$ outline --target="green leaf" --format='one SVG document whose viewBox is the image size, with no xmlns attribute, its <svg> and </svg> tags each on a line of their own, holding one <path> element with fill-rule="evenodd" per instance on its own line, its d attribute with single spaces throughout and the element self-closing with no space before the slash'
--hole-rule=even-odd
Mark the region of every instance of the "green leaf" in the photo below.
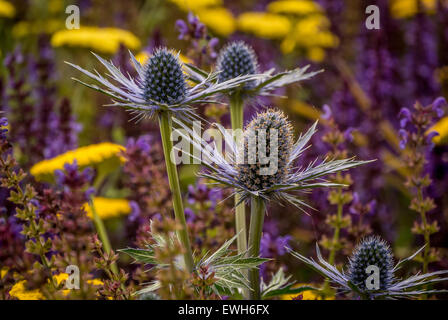
<svg viewBox="0 0 448 320">
<path fill-rule="evenodd" d="M 146 264 L 152 264 L 154 265 L 158 263 L 155 259 L 154 255 L 154 251 L 150 249 L 143 249 L 128 248 L 124 249 L 121 249 L 117 251 L 122 252 L 132 257 L 135 261 L 136 262 Z"/>
<path fill-rule="evenodd" d="M 313 290 L 314 291 L 318 291 L 318 289 L 310 286 L 305 286 L 295 287 L 291 284 L 285 287 L 280 289 L 272 290 L 263 294 L 263 299 L 271 298 L 283 295 L 290 295 L 297 294 L 297 295 L 305 291 Z"/>
</svg>

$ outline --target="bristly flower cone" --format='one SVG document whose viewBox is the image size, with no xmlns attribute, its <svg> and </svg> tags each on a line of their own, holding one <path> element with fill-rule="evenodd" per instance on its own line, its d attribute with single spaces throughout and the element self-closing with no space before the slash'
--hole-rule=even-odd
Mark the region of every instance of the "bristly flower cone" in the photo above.
<svg viewBox="0 0 448 320">
<path fill-rule="evenodd" d="M 387 289 L 392 284 L 393 278 L 393 257 L 389 245 L 380 238 L 378 237 L 369 237 L 361 241 L 354 250 L 349 260 L 349 277 L 350 281 L 363 290 L 367 290 L 365 280 L 371 275 L 366 272 L 366 268 L 371 265 L 379 267 L 380 276 L 379 280 L 380 289 L 383 290 Z"/>
<path fill-rule="evenodd" d="M 186 96 L 187 86 L 182 69 L 182 65 L 177 56 L 171 51 L 165 48 L 161 48 L 156 50 L 152 56 L 149 59 L 145 67 L 144 88 L 144 97 L 149 101 L 153 101 L 170 105 L 176 104 Z"/>
<path fill-rule="evenodd" d="M 244 184 L 249 190 L 256 191 L 266 189 L 284 182 L 290 169 L 289 157 L 293 146 L 293 128 L 284 113 L 280 111 L 272 109 L 268 109 L 267 111 L 257 114 L 253 120 L 247 125 L 243 134 L 244 162 L 237 165 L 237 169 L 240 182 Z M 272 142 L 272 146 L 278 145 L 278 170 L 271 174 L 262 174 L 260 170 L 264 167 L 270 166 L 263 158 L 263 154 L 269 160 L 271 153 L 270 147 Z M 266 150 L 259 150 L 259 141 L 263 140 L 263 136 L 266 140 Z M 256 163 L 251 164 L 249 161 L 249 156 L 253 156 L 255 151 Z M 270 129 L 275 129 L 276 133 L 271 142 L 271 136 Z M 250 144 L 251 136 L 256 136 L 255 145 Z M 264 132 L 264 136 L 260 134 L 260 132 Z"/>
<path fill-rule="evenodd" d="M 218 80 L 220 83 L 237 77 L 243 75 L 247 75 L 256 74 L 258 71 L 258 65 L 257 58 L 252 48 L 243 42 L 239 41 L 237 42 L 232 42 L 220 51 L 217 62 L 217 71 L 219 71 Z M 253 81 L 245 83 L 244 88 L 249 89 L 254 88 L 255 82 Z"/>
</svg>

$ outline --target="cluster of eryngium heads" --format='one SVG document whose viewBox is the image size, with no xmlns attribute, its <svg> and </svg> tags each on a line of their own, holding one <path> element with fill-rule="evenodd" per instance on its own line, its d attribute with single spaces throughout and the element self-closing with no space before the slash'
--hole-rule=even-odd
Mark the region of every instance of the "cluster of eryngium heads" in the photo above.
<svg viewBox="0 0 448 320">
<path fill-rule="evenodd" d="M 135 115 L 135 119 L 158 117 L 168 176 L 173 197 L 174 214 L 181 227 L 174 238 L 152 233 L 155 243 L 144 249 L 129 249 L 123 250 L 139 261 L 162 269 L 166 266 L 154 259 L 154 247 L 168 245 L 179 241 L 183 247 L 183 260 L 176 263 L 177 267 L 197 274 L 199 270 L 210 269 L 215 279 L 212 291 L 218 295 L 232 293 L 239 289 L 250 289 L 249 297 L 258 298 L 300 291 L 292 288 L 292 284 L 281 270 L 269 284 L 260 283 L 257 267 L 266 260 L 258 258 L 263 224 L 267 201 L 286 200 L 301 209 L 311 207 L 298 197 L 297 192 L 305 192 L 317 187 L 341 187 L 341 185 L 324 180 L 325 176 L 367 163 L 350 159 L 316 161 L 298 168 L 296 161 L 306 148 L 307 144 L 316 130 L 317 122 L 294 143 L 292 126 L 281 111 L 273 109 L 257 114 L 244 130 L 242 143 L 238 146 L 233 137 L 219 124 L 215 124 L 231 148 L 231 157 L 225 157 L 214 151 L 216 147 L 203 140 L 190 140 L 194 147 L 214 154 L 213 162 L 208 159 L 201 159 L 205 170 L 201 175 L 234 190 L 238 204 L 251 200 L 251 218 L 249 234 L 249 249 L 239 250 L 237 255 L 232 255 L 229 246 L 242 231 L 238 230 L 237 235 L 212 254 L 194 258 L 191 250 L 176 168 L 169 158 L 173 148 L 171 138 L 173 120 L 189 134 L 184 136 L 189 139 L 194 135 L 189 127 L 191 120 L 198 118 L 192 105 L 215 102 L 223 94 L 235 100 L 238 112 L 242 111 L 242 97 L 255 97 L 259 95 L 270 95 L 277 88 L 312 77 L 318 72 L 306 73 L 307 67 L 274 74 L 274 69 L 258 74 L 258 67 L 254 51 L 242 42 L 229 44 L 220 52 L 216 71 L 207 72 L 189 64 L 183 65 L 174 51 L 161 48 L 156 50 L 144 67 L 129 53 L 138 75 L 135 79 L 125 75 L 113 64 L 95 55 L 106 68 L 113 83 L 98 73 L 94 74 L 75 65 L 71 65 L 99 83 L 102 87 L 77 80 L 82 84 L 106 94 L 112 98 L 114 106 L 125 108 Z M 242 164 L 235 160 L 243 150 L 246 155 L 254 154 L 248 148 L 250 137 L 260 139 L 259 130 L 266 132 L 275 129 L 278 135 L 273 138 L 264 135 L 264 147 L 275 139 L 279 167 L 271 174 L 262 173 L 264 168 L 261 162 Z M 144 289 L 143 293 L 158 289 L 161 284 L 156 282 Z M 242 270 L 249 270 L 249 280 Z M 259 154 L 261 150 L 257 148 L 255 154 Z"/>
</svg>

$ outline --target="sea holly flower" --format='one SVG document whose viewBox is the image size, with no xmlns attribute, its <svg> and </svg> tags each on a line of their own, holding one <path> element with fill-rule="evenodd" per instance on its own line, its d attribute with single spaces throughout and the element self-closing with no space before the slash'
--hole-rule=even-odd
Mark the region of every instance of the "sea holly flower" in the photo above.
<svg viewBox="0 0 448 320">
<path fill-rule="evenodd" d="M 252 196 L 258 197 L 266 201 L 284 200 L 302 209 L 310 206 L 298 198 L 292 195 L 296 192 L 305 192 L 318 187 L 330 187 L 341 186 L 340 184 L 330 183 L 324 180 L 325 176 L 365 164 L 371 161 L 357 161 L 352 158 L 339 160 L 323 159 L 319 164 L 317 160 L 304 167 L 298 167 L 294 164 L 307 148 L 307 144 L 316 131 L 317 122 L 313 124 L 309 130 L 294 142 L 293 135 L 293 129 L 289 121 L 282 111 L 274 109 L 269 109 L 255 115 L 252 121 L 247 124 L 242 134 L 241 142 L 236 142 L 233 135 L 219 124 L 215 124 L 223 137 L 227 152 L 224 156 L 215 144 L 204 140 L 191 139 L 194 133 L 185 125 L 177 121 L 184 130 L 178 133 L 192 143 L 195 149 L 202 151 L 202 159 L 198 159 L 195 155 L 191 155 L 194 159 L 202 161 L 205 169 L 201 176 L 234 189 L 241 197 L 241 201 L 246 201 Z M 257 138 L 258 132 L 265 132 L 266 134 L 258 136 L 258 142 L 266 146 L 266 151 L 261 148 L 252 150 L 252 144 L 248 142 L 253 136 Z M 267 169 L 266 159 L 277 163 L 277 169 L 270 174 Z M 269 155 L 269 146 L 277 145 L 277 157 L 273 157 L 275 150 Z M 271 139 L 270 130 L 277 132 L 277 136 Z M 256 153 L 256 159 L 247 158 L 251 157 Z M 183 132 L 189 132 L 188 136 Z M 185 151 L 174 147 L 179 151 Z M 252 159 L 256 163 L 251 163 Z"/>
<path fill-rule="evenodd" d="M 418 273 L 402 280 L 396 277 L 395 273 L 401 268 L 403 264 L 414 259 L 424 248 L 424 246 L 410 256 L 400 261 L 394 265 L 391 249 L 385 241 L 378 237 L 373 236 L 364 239 L 357 245 L 349 259 L 348 264 L 348 271 L 340 270 L 323 259 L 318 245 L 316 243 L 317 261 L 311 258 L 308 258 L 288 248 L 287 249 L 292 255 L 313 269 L 329 279 L 337 288 L 342 293 L 352 293 L 362 299 L 394 299 L 402 297 L 407 298 L 411 298 L 425 294 L 446 292 L 446 290 L 430 290 L 422 289 L 422 286 L 436 283 L 448 280 L 447 277 L 439 278 L 439 276 L 448 274 L 448 270 L 445 270 L 422 274 Z M 378 283 L 372 282 L 371 276 L 378 272 Z"/>
<path fill-rule="evenodd" d="M 217 82 L 218 73 L 200 73 L 200 80 L 193 86 L 189 86 L 185 81 L 191 78 L 198 79 L 198 69 L 192 65 L 182 63 L 179 58 L 179 54 L 163 47 L 155 50 L 144 66 L 137 61 L 130 51 L 130 56 L 138 75 L 135 79 L 124 75 L 113 63 L 107 61 L 95 54 L 94 55 L 109 72 L 108 76 L 117 84 L 111 82 L 96 71 L 92 73 L 74 64 L 66 62 L 103 86 L 103 88 L 93 84 L 89 84 L 77 79 L 73 79 L 84 85 L 107 95 L 111 97 L 114 103 L 109 106 L 122 107 L 134 114 L 134 119 L 139 120 L 146 118 L 152 118 L 159 113 L 167 111 L 177 118 L 183 120 L 192 120 L 197 118 L 192 107 L 195 104 L 216 102 L 211 97 L 218 93 L 224 93 L 236 87 L 259 77 L 255 75 L 240 76 L 223 82 Z"/>
</svg>

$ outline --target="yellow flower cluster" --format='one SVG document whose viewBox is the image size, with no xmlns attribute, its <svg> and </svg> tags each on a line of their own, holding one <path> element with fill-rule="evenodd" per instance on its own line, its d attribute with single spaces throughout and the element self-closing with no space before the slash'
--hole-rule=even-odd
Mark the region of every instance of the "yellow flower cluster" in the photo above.
<svg viewBox="0 0 448 320">
<path fill-rule="evenodd" d="M 62 170 L 67 162 L 70 164 L 76 160 L 79 167 L 91 166 L 95 166 L 103 164 L 106 162 L 109 164 L 114 164 L 126 161 L 120 154 L 126 149 L 123 146 L 107 142 L 103 143 L 95 144 L 69 151 L 54 158 L 42 161 L 36 164 L 30 169 L 30 173 L 37 179 L 39 179 L 49 175 L 53 175 L 55 170 Z"/>
<path fill-rule="evenodd" d="M 432 127 L 427 131 L 429 132 L 427 133 L 435 131 L 440 135 L 433 137 L 433 142 L 437 144 L 443 144 L 447 142 L 448 142 L 448 117 L 445 117 L 440 120 Z"/>
<path fill-rule="evenodd" d="M 147 51 L 140 51 L 135 57 L 138 62 L 142 65 L 144 65 L 147 61 L 149 59 L 150 55 Z M 192 64 L 193 62 L 192 60 L 185 56 L 181 54 L 179 54 L 179 58 L 183 63 L 187 63 Z"/>
<path fill-rule="evenodd" d="M 302 0 L 298 1 L 292 0 L 287 0 L 285 1 L 276 1 L 269 4 L 267 8 L 268 11 L 274 13 L 283 14 L 306 15 L 317 13 L 321 13 L 322 9 L 318 3 L 311 1 L 306 1 Z"/>
<path fill-rule="evenodd" d="M 98 215 L 101 219 L 105 219 L 117 217 L 130 214 L 131 208 L 128 200 L 124 199 L 117 199 L 98 197 L 93 197 L 93 205 Z M 84 204 L 84 208 L 88 215 L 91 219 L 93 216 L 92 209 L 88 203 Z"/>
<path fill-rule="evenodd" d="M 431 14 L 435 12 L 437 4 L 437 0 L 390 0 L 390 10 L 393 17 L 398 19 L 402 19 L 411 17 L 418 13 L 419 9 L 419 1 L 421 6 L 421 8 L 427 13 Z"/>
<path fill-rule="evenodd" d="M 235 18 L 230 11 L 222 6 L 223 4 L 222 0 L 169 0 L 174 3 L 181 9 L 186 12 L 190 11 L 197 15 L 201 21 L 203 23 L 213 32 L 220 36 L 226 37 L 233 33 L 236 28 Z"/>
<path fill-rule="evenodd" d="M 27 290 L 25 286 L 26 284 L 26 280 L 22 280 L 14 284 L 14 285 L 9 292 L 9 295 L 14 298 L 21 300 L 45 300 L 45 298 L 39 289 Z M 58 285 L 63 281 L 68 279 L 68 273 L 60 273 L 52 276 Z M 93 286 L 100 286 L 104 285 L 103 281 L 97 278 L 93 279 L 87 280 L 87 283 Z M 69 288 L 61 291 L 64 295 L 68 295 L 70 291 Z"/>
<path fill-rule="evenodd" d="M 141 46 L 141 42 L 135 35 L 128 31 L 116 28 L 81 27 L 80 29 L 66 30 L 61 30 L 54 33 L 51 40 L 51 44 L 55 47 L 59 47 L 63 46 L 85 48 L 91 49 L 94 51 L 109 54 L 115 54 L 121 43 L 130 49 L 137 49 Z"/>
<path fill-rule="evenodd" d="M 33 21 L 21 21 L 15 24 L 12 30 L 12 34 L 15 38 L 19 38 L 27 36 L 42 34 L 42 33 L 47 34 L 52 34 L 59 30 L 60 30 L 66 27 L 61 19 L 47 19 L 44 24 L 41 20 Z"/>
<path fill-rule="evenodd" d="M 291 300 L 299 295 L 302 295 L 302 300 L 322 300 L 322 298 L 320 295 L 316 294 L 316 291 L 312 290 L 306 290 L 299 294 L 284 295 L 282 296 L 281 297 L 282 300 Z M 295 288 L 303 286 L 312 286 L 314 285 L 306 284 L 297 284 L 293 287 Z M 329 297 L 324 300 L 334 300 L 334 297 Z"/>
<path fill-rule="evenodd" d="M 39 289 L 29 290 L 27 290 L 25 286 L 26 284 L 26 280 L 22 280 L 14 284 L 9 293 L 10 296 L 16 298 L 20 300 L 41 300 L 45 299 Z"/>
<path fill-rule="evenodd" d="M 11 18 L 15 16 L 15 10 L 14 6 L 10 3 L 6 1 L 0 0 L 0 17 Z"/>
<path fill-rule="evenodd" d="M 271 39 L 282 39 L 290 32 L 291 28 L 291 24 L 288 18 L 277 14 L 261 12 L 245 12 L 239 16 L 237 21 L 238 29 L 244 32 L 253 34 L 260 38 Z"/>
<path fill-rule="evenodd" d="M 309 59 L 318 62 L 322 61 L 325 57 L 325 49 L 339 46 L 339 40 L 334 34 L 329 31 L 330 23 L 323 10 L 319 4 L 314 1 L 308 0 L 278 0 L 270 3 L 267 7 L 267 12 L 246 12 L 241 14 L 238 18 L 238 29 L 244 32 L 253 34 L 258 37 L 269 39 L 274 39 L 281 40 L 281 49 L 283 53 L 291 53 L 295 48 L 303 49 Z"/>
</svg>

